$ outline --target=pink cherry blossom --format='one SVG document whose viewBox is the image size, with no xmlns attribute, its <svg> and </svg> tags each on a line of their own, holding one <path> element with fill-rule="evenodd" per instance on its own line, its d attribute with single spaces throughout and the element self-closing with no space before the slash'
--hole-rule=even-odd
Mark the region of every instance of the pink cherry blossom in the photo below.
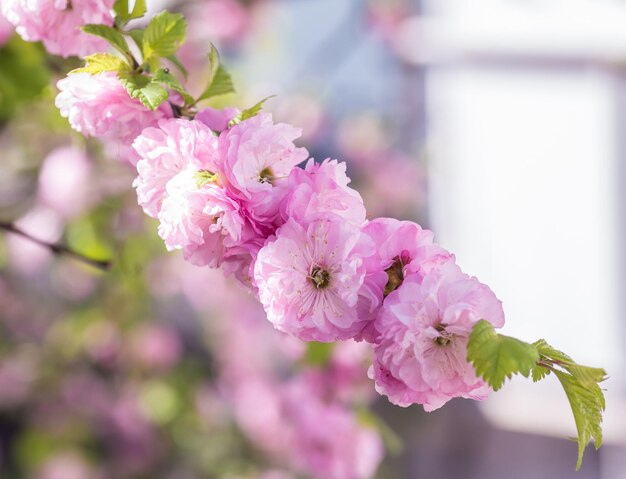
<svg viewBox="0 0 626 479">
<path fill-rule="evenodd" d="M 135 164 L 138 158 L 131 146 L 134 139 L 147 127 L 156 125 L 160 119 L 172 117 L 171 109 L 168 104 L 163 104 L 155 111 L 148 110 L 139 100 L 131 98 L 114 73 L 106 72 L 93 76 L 87 73 L 71 74 L 57 83 L 60 92 L 56 98 L 56 104 L 62 116 L 68 118 L 72 128 L 88 137 L 97 137 L 116 145 L 119 157 L 125 161 Z"/>
<path fill-rule="evenodd" d="M 67 219 L 75 218 L 91 206 L 98 195 L 94 191 L 93 184 L 91 180 L 91 165 L 89 159 L 84 151 L 74 147 L 67 146 L 55 149 L 44 160 L 39 176 L 39 199 L 45 204 Z"/>
<path fill-rule="evenodd" d="M 387 396 L 392 403 L 402 406 L 418 403 L 427 411 L 435 410 L 456 396 L 480 400 L 485 398 L 490 390 L 487 384 L 476 376 L 474 369 L 466 360 L 468 336 L 474 324 L 481 319 L 489 320 L 496 328 L 504 325 L 504 315 L 501 303 L 490 289 L 475 278 L 464 274 L 456 264 L 448 262 L 428 272 L 422 279 L 419 274 L 411 274 L 404 281 L 401 286 L 386 298 L 378 316 L 377 325 L 383 336 L 375 349 L 375 360 L 368 374 L 375 380 L 376 391 Z"/>
<path fill-rule="evenodd" d="M 2 0 L 0 7 L 2 13 L 16 28 L 17 33 L 26 41 L 42 41 L 47 50 L 51 53 L 66 57 L 74 55 L 83 56 L 106 50 L 109 45 L 102 39 L 82 32 L 80 28 L 87 24 L 96 24 L 113 25 L 112 7 L 115 0 L 82 0 L 78 1 L 62 0 Z"/>
<path fill-rule="evenodd" d="M 226 108 L 221 110 L 208 107 L 195 114 L 195 120 L 202 122 L 212 130 L 218 132 L 222 132 L 228 128 L 228 123 L 240 113 L 240 110 L 236 108 Z"/>
<path fill-rule="evenodd" d="M 290 217 L 303 224 L 332 213 L 359 227 L 365 221 L 366 213 L 362 198 L 358 192 L 348 186 L 350 180 L 346 174 L 346 163 L 328 159 L 318 165 L 311 159 L 307 163 L 304 169 L 296 168 L 291 172 L 288 182 L 289 193 L 281 204 L 281 215 L 285 221 Z"/>
<path fill-rule="evenodd" d="M 268 241 L 258 254 L 254 274 L 260 297 L 269 319 L 276 328 L 304 340 L 326 342 L 357 337 L 372 318 L 382 299 L 382 284 L 366 282 L 366 260 L 371 256 L 374 246 L 366 235 L 362 234 L 359 229 L 347 223 L 342 218 L 329 215 L 324 219 L 319 219 L 305 227 L 290 219 L 278 231 L 275 239 Z"/>
<path fill-rule="evenodd" d="M 281 383 L 262 377 L 254 377 L 239 383 L 234 393 L 236 419 L 246 436 L 261 450 L 298 472 L 314 479 L 368 479 L 374 476 L 383 454 L 382 440 L 376 430 L 360 424 L 355 414 L 346 407 L 336 402 L 329 402 L 313 387 L 306 376 L 299 375 Z"/>
<path fill-rule="evenodd" d="M 233 248 L 235 253 L 241 253 L 240 246 L 244 242 L 246 223 L 239 213 L 238 203 L 226 195 L 224 189 L 213 183 L 208 183 L 199 187 L 196 179 L 197 169 L 187 168 L 173 178 L 167 183 L 165 196 L 158 217 L 160 222 L 158 232 L 164 240 L 168 250 L 182 249 L 186 260 L 199 266 L 218 267 L 231 252 L 228 248 Z"/>
<path fill-rule="evenodd" d="M 290 445 L 292 462 L 295 468 L 316 478 L 323 479 L 367 479 L 373 477 L 382 458 L 383 452 L 382 442 L 377 430 L 361 425 L 354 414 L 344 407 L 334 402 L 326 402 L 312 391 L 306 377 L 297 377 L 285 386 L 283 414 L 290 419 L 295 431 Z"/>
<path fill-rule="evenodd" d="M 140 159 L 137 163 L 138 176 L 132 185 L 137 189 L 138 202 L 148 216 L 157 217 L 165 194 L 166 185 L 169 180 L 186 168 L 195 168 L 195 171 L 204 170 L 209 174 L 213 174 L 218 171 L 220 163 L 217 138 L 210 129 L 201 122 L 182 119 L 168 119 L 159 121 L 158 127 L 149 127 L 143 130 L 135 140 L 133 146 Z"/>
<path fill-rule="evenodd" d="M 434 236 L 431 231 L 422 229 L 417 223 L 389 218 L 377 218 L 364 225 L 363 230 L 373 241 L 376 246 L 376 256 L 378 262 L 375 267 L 379 270 L 387 271 L 390 283 L 388 289 L 397 287 L 401 284 L 402 280 L 407 274 L 416 273 L 423 277 L 427 273 L 435 267 L 448 261 L 454 260 L 454 256 L 433 241 Z"/>
<path fill-rule="evenodd" d="M 244 121 L 223 132 L 220 136 L 220 149 L 224 163 L 224 183 L 231 194 L 239 198 L 255 220 L 265 224 L 273 224 L 278 213 L 280 203 L 286 192 L 285 187 L 287 178 L 295 166 L 305 160 L 308 155 L 307 149 L 295 147 L 293 141 L 301 135 L 301 130 L 286 124 L 274 124 L 271 115 L 262 113 Z"/>
</svg>

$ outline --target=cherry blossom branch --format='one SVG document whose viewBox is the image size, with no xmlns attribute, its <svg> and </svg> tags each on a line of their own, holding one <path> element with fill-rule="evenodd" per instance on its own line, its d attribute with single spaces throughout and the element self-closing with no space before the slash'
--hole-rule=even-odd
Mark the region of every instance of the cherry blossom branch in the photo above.
<svg viewBox="0 0 626 479">
<path fill-rule="evenodd" d="M 0 222 L 0 229 L 8 233 L 15 234 L 43 247 L 49 249 L 53 254 L 60 255 L 65 255 L 83 263 L 104 271 L 107 271 L 110 267 L 112 263 L 108 260 L 99 260 L 88 257 L 73 250 L 66 245 L 50 243 L 35 237 L 15 226 L 14 224 L 5 222 Z"/>
</svg>

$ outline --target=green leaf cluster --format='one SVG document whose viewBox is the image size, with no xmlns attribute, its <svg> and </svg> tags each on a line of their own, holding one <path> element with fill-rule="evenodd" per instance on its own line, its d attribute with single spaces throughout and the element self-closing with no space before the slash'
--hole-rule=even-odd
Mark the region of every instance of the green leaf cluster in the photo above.
<svg viewBox="0 0 626 479">
<path fill-rule="evenodd" d="M 585 446 L 593 439 L 596 449 L 600 447 L 602 442 L 602 414 L 605 409 L 605 399 L 599 383 L 606 379 L 606 373 L 604 369 L 585 366 L 575 363 L 571 357 L 549 345 L 545 340 L 539 340 L 532 344 L 507 336 L 496 333 L 489 321 L 481 320 L 474 327 L 469 337 L 467 349 L 467 359 L 474 365 L 477 375 L 481 377 L 496 391 L 501 388 L 505 381 L 515 374 L 520 374 L 525 377 L 531 377 L 536 382 L 553 373 L 561 383 L 572 409 L 578 435 L 578 457 L 576 469 L 581 467 Z"/>
<path fill-rule="evenodd" d="M 154 16 L 145 29 L 125 29 L 127 22 L 142 17 L 146 12 L 146 0 L 137 0 L 131 9 L 128 0 L 118 0 L 113 7 L 117 15 L 113 26 L 99 25 L 87 25 L 82 28 L 85 32 L 104 39 L 116 50 L 117 56 L 110 53 L 100 53 L 87 57 L 85 66 L 71 73 L 89 73 L 94 75 L 106 72 L 116 72 L 131 97 L 139 99 L 147 108 L 154 110 L 167 100 L 171 92 L 175 92 L 181 96 L 184 103 L 177 108 L 182 113 L 193 113 L 193 109 L 199 101 L 234 92 L 234 88 L 231 76 L 222 65 L 217 51 L 213 45 L 209 54 L 210 74 L 207 86 L 197 99 L 192 96 L 175 76 L 170 73 L 169 69 L 162 66 L 164 58 L 175 66 L 186 76 L 186 72 L 176 55 L 177 51 L 184 42 L 187 34 L 187 22 L 181 14 L 164 11 Z M 129 45 L 129 39 L 137 46 L 136 52 L 142 57 L 136 59 Z"/>
</svg>

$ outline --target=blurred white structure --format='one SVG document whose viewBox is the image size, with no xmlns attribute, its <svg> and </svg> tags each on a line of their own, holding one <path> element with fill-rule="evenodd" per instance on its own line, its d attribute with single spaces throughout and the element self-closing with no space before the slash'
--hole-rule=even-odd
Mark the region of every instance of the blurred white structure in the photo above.
<svg viewBox="0 0 626 479">
<path fill-rule="evenodd" d="M 605 426 L 607 443 L 626 446 L 625 309 L 626 247 L 626 76 L 619 65 L 626 64 L 626 2 L 594 0 L 527 0 L 431 0 L 427 18 L 409 20 L 398 34 L 397 51 L 408 61 L 427 69 L 427 81 L 431 224 L 441 242 L 456 253 L 462 268 L 489 284 L 503 302 L 509 320 L 504 332 L 528 340 L 543 338 L 584 364 L 604 366 L 609 372 Z M 539 433 L 574 435 L 573 421 L 564 395 L 555 380 L 535 386 L 516 380 L 484 404 L 486 415 L 502 427 Z M 603 478 L 626 478 L 626 458 L 603 457 Z"/>
</svg>

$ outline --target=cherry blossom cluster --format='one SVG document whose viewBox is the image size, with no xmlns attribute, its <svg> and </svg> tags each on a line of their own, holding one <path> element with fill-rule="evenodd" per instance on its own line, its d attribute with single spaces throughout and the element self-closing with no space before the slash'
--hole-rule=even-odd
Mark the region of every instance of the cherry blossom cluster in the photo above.
<svg viewBox="0 0 626 479">
<path fill-rule="evenodd" d="M 107 49 L 107 41 L 86 34 L 81 31 L 80 27 L 89 24 L 95 24 L 112 25 L 114 20 L 112 9 L 115 0 L 1 0 L 0 5 L 0 14 L 4 15 L 8 21 L 16 27 L 16 31 L 26 41 L 42 41 L 47 50 L 51 53 L 66 57 L 74 55 L 83 56 Z"/>
<path fill-rule="evenodd" d="M 433 241 L 433 234 L 415 223 L 388 218 L 368 219 L 360 194 L 350 187 L 345 163 L 329 159 L 319 162 L 308 158 L 308 152 L 294 143 L 302 131 L 287 124 L 274 122 L 270 114 L 262 113 L 240 121 L 233 121 L 239 110 L 202 110 L 193 118 L 176 118 L 168 104 L 153 112 L 128 96 L 112 73 L 99 75 L 75 74 L 59 82 L 58 106 L 76 130 L 128 144 L 134 136 L 133 152 L 125 158 L 137 167 L 136 189 L 138 201 L 145 213 L 159 221 L 158 232 L 169 250 L 182 250 L 185 259 L 197 266 L 219 268 L 238 279 L 258 297 L 274 327 L 304 341 L 333 342 L 353 339 L 368 341 L 374 349 L 374 361 L 369 373 L 379 392 L 398 405 L 421 404 L 428 410 L 436 409 L 454 397 L 483 399 L 490 390 L 466 359 L 466 344 L 474 323 L 484 318 L 499 328 L 505 323 L 501 304 L 489 288 L 461 271 L 452 255 Z"/>
</svg>

